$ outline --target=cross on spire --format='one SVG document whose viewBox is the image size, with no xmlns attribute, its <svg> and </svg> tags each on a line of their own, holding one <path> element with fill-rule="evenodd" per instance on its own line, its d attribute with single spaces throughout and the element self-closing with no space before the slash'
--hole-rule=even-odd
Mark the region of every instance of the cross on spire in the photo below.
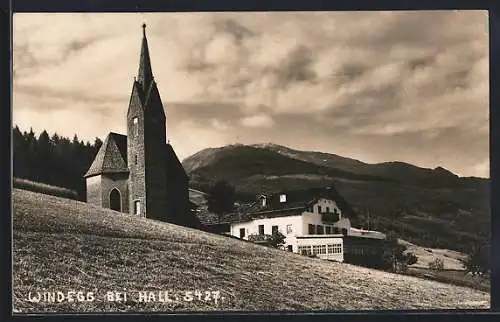
<svg viewBox="0 0 500 322">
<path fill-rule="evenodd" d="M 138 82 L 142 84 L 143 89 L 148 88 L 153 79 L 151 64 L 148 45 L 146 35 L 146 24 L 144 23 L 142 24 L 143 32 L 143 37 L 142 41 L 140 59 L 138 75 Z"/>
</svg>

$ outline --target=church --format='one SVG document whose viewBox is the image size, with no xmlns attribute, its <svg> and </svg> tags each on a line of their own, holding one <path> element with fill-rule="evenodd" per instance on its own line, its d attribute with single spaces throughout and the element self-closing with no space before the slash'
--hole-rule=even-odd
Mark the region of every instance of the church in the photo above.
<svg viewBox="0 0 500 322">
<path fill-rule="evenodd" d="M 121 212 L 182 225 L 191 226 L 194 222 L 189 210 L 188 177 L 172 146 L 166 141 L 166 116 L 158 88 L 153 76 L 145 27 L 143 23 L 143 33 L 140 56 L 138 74 L 133 83 L 126 120 L 127 135 L 110 132 L 105 139 L 93 162 L 85 175 L 87 192 L 87 203 Z"/>
</svg>

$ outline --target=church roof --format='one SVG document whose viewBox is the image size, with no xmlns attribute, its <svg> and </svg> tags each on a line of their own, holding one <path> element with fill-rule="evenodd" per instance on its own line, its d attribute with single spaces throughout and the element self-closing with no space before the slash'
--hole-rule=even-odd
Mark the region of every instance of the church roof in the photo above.
<svg viewBox="0 0 500 322">
<path fill-rule="evenodd" d="M 89 177 L 106 173 L 118 173 L 129 172 L 127 165 L 127 136 L 111 132 L 106 138 L 96 156 L 92 164 L 84 177 Z M 166 149 L 166 157 L 167 177 L 174 179 L 187 180 L 188 177 L 181 163 L 171 145 L 167 143 L 165 147 Z"/>
<path fill-rule="evenodd" d="M 166 156 L 167 176 L 169 177 L 173 177 L 177 179 L 186 180 L 188 180 L 188 177 L 185 171 L 172 146 L 168 143 L 166 145 Z"/>
<path fill-rule="evenodd" d="M 84 177 L 89 177 L 106 173 L 121 173 L 128 172 L 127 161 L 127 136 L 111 132 L 110 132 L 104 141 L 93 162 Z"/>
<path fill-rule="evenodd" d="M 143 24 L 143 36 L 141 48 L 140 60 L 138 74 L 138 81 L 143 87 L 145 91 L 150 85 L 153 80 L 153 77 L 150 57 L 149 52 L 148 44 L 145 29 L 147 25 Z"/>
</svg>

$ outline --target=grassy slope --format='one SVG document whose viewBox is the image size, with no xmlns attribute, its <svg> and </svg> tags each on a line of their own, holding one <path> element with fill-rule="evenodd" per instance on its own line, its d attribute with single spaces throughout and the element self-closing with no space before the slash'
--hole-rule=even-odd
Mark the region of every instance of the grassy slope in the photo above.
<svg viewBox="0 0 500 322">
<path fill-rule="evenodd" d="M 327 262 L 195 230 L 93 207 L 81 202 L 15 189 L 13 193 L 14 214 L 13 219 L 13 284 L 14 310 L 18 312 L 51 311 L 102 311 L 241 310 L 387 309 L 422 308 L 489 308 L 489 294 L 474 290 L 401 275 L 396 275 L 340 263 Z M 139 303 L 132 300 L 135 290 L 170 290 L 219 290 L 225 299 L 216 304 L 204 301 L 164 303 Z M 28 291 L 56 291 L 80 290 L 98 292 L 94 303 L 37 304 L 26 301 Z M 101 299 L 105 290 L 127 290 L 130 302 L 125 303 L 105 302 Z"/>
</svg>

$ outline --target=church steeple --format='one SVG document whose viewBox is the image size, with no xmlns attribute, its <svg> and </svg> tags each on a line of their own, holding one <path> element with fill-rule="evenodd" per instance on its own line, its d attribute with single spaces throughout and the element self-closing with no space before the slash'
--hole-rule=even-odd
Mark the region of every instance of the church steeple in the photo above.
<svg viewBox="0 0 500 322">
<path fill-rule="evenodd" d="M 153 79 L 153 77 L 150 58 L 147 39 L 146 36 L 146 24 L 142 24 L 143 32 L 143 36 L 141 50 L 138 75 L 137 81 L 142 85 L 143 90 L 147 90 L 149 87 Z"/>
</svg>

